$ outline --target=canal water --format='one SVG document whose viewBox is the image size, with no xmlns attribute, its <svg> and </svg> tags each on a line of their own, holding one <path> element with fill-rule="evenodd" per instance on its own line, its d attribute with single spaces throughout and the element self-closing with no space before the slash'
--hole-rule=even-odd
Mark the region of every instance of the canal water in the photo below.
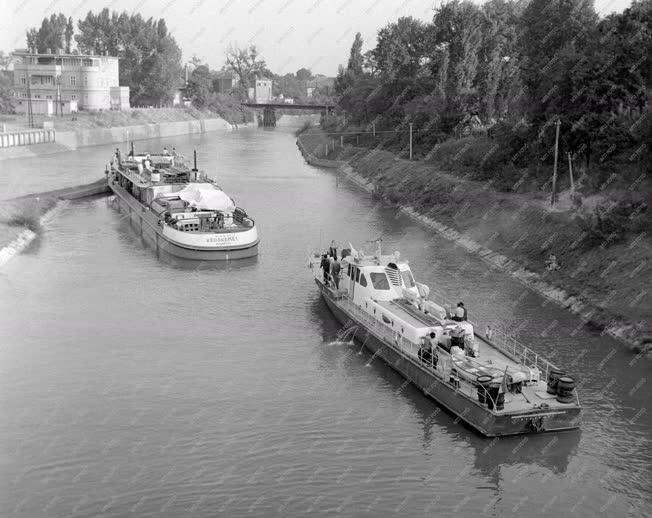
<svg viewBox="0 0 652 518">
<path fill-rule="evenodd" d="M 642 516 L 650 514 L 652 467 L 649 359 L 638 357 L 613 340 L 583 328 L 578 319 L 368 195 L 333 173 L 306 165 L 297 150 L 291 128 L 253 129 L 136 143 L 137 148 L 171 146 L 188 153 L 197 148 L 200 164 L 258 221 L 262 242 L 258 259 L 222 265 L 180 263 L 149 250 L 105 197 L 60 206 L 30 250 L 11 261 L 0 273 L 0 515 L 23 517 L 165 516 L 523 516 Z M 461 424 L 358 345 L 341 339 L 340 328 L 319 297 L 306 262 L 309 251 L 334 239 L 372 252 L 369 240 L 382 236 L 385 250 L 398 250 L 410 260 L 417 279 L 466 303 L 472 319 L 505 327 L 539 352 L 568 367 L 578 381 L 585 412 L 581 431 L 495 440 L 485 439 Z M 57 155 L 0 162 L 0 197 L 93 181 L 100 176 L 114 145 Z"/>
</svg>

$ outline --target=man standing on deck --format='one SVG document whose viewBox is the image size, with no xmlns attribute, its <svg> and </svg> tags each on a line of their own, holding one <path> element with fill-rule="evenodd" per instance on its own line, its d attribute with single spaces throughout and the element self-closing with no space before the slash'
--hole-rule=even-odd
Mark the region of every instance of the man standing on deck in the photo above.
<svg viewBox="0 0 652 518">
<path fill-rule="evenodd" d="M 327 254 L 323 254 L 322 257 L 321 263 L 320 265 L 323 271 L 323 279 L 325 283 L 328 282 L 329 275 L 330 269 L 330 262 L 328 258 Z"/>
<path fill-rule="evenodd" d="M 337 260 L 337 245 L 335 241 L 336 240 L 332 240 L 330 246 L 328 254 L 331 256 L 336 260 Z"/>
<path fill-rule="evenodd" d="M 331 262 L 330 267 L 331 276 L 336 289 L 340 290 L 339 289 L 339 278 L 341 269 L 341 265 L 336 256 L 334 256 Z"/>
</svg>

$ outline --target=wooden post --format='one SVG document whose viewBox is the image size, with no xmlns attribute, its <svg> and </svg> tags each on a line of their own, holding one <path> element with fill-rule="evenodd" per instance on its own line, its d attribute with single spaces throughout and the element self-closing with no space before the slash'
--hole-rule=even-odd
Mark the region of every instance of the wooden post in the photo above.
<svg viewBox="0 0 652 518">
<path fill-rule="evenodd" d="M 342 134 L 340 137 L 340 147 L 343 148 L 344 139 Z"/>
<path fill-rule="evenodd" d="M 374 139 L 376 136 L 375 122 L 372 123 L 372 129 Z"/>
<path fill-rule="evenodd" d="M 574 182 L 573 172 L 572 165 L 572 159 L 571 154 L 572 153 L 568 152 L 569 173 L 570 179 L 570 186 L 571 194 L 575 193 Z"/>
<path fill-rule="evenodd" d="M 357 134 L 356 137 L 356 146 L 359 146 L 359 134 Z"/>
<path fill-rule="evenodd" d="M 413 144 L 412 146 L 413 138 L 413 125 L 411 122 L 409 125 L 409 160 L 412 160 L 413 154 Z"/>
<path fill-rule="evenodd" d="M 556 127 L 556 132 L 555 147 L 554 158 L 553 177 L 552 182 L 551 203 L 551 207 L 554 207 L 555 200 L 556 194 L 556 178 L 557 174 L 558 152 L 558 146 L 559 134 L 561 122 L 559 117 L 555 123 Z"/>
</svg>

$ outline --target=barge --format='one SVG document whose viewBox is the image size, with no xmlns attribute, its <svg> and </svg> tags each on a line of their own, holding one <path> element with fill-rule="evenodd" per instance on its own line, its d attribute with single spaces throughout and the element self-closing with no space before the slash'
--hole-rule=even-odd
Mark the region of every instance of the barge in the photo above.
<svg viewBox="0 0 652 518">
<path fill-rule="evenodd" d="M 431 296 L 429 287 L 415 281 L 408 262 L 399 258 L 400 254 L 366 256 L 351 246 L 343 251 L 335 269 L 337 250 L 331 247 L 330 254 L 314 254 L 309 262 L 322 297 L 338 321 L 346 327 L 354 338 L 362 342 L 375 356 L 380 358 L 452 414 L 485 436 L 490 437 L 568 430 L 580 427 L 581 407 L 575 387 L 575 380 L 537 353 L 504 334 L 489 330 L 484 334 L 478 333 L 459 304 L 454 309 L 445 299 Z"/>
<path fill-rule="evenodd" d="M 238 259 L 257 256 L 259 240 L 256 224 L 213 180 L 197 169 L 195 151 L 193 168 L 189 167 L 182 156 L 165 152 L 158 154 L 135 154 L 132 147 L 131 152 L 123 159 L 118 149 L 106 171 L 109 187 L 114 195 L 118 209 L 127 214 L 142 238 L 158 252 L 162 251 L 179 258 L 205 261 Z"/>
</svg>

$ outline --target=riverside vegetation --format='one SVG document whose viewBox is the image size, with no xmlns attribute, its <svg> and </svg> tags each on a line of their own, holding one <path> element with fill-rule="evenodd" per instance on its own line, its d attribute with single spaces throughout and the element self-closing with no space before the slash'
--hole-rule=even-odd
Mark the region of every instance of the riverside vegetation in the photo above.
<svg viewBox="0 0 652 518">
<path fill-rule="evenodd" d="M 376 194 L 391 202 L 410 207 L 465 234 L 472 239 L 540 274 L 542 279 L 587 302 L 592 311 L 585 315 L 587 323 L 618 329 L 640 348 L 649 348 L 651 307 L 647 288 L 652 280 L 649 258 L 652 252 L 649 172 L 652 119 L 649 102 L 652 47 L 652 1 L 636 1 L 622 13 L 599 19 L 588 0 L 514 2 L 495 0 L 479 6 L 469 2 L 449 2 L 436 9 L 431 24 L 405 17 L 379 30 L 376 47 L 364 53 L 361 35 L 356 36 L 346 68 L 341 67 L 336 82 L 340 114 L 322 122 L 322 129 L 303 132 L 302 142 L 316 156 L 347 161 L 357 172 L 375 185 Z M 556 204 L 550 207 L 557 120 L 560 127 Z M 409 160 L 409 127 L 411 123 L 413 161 Z M 570 188 L 569 160 L 574 172 L 574 190 Z M 550 268 L 550 256 L 555 255 L 555 268 Z"/>
</svg>

